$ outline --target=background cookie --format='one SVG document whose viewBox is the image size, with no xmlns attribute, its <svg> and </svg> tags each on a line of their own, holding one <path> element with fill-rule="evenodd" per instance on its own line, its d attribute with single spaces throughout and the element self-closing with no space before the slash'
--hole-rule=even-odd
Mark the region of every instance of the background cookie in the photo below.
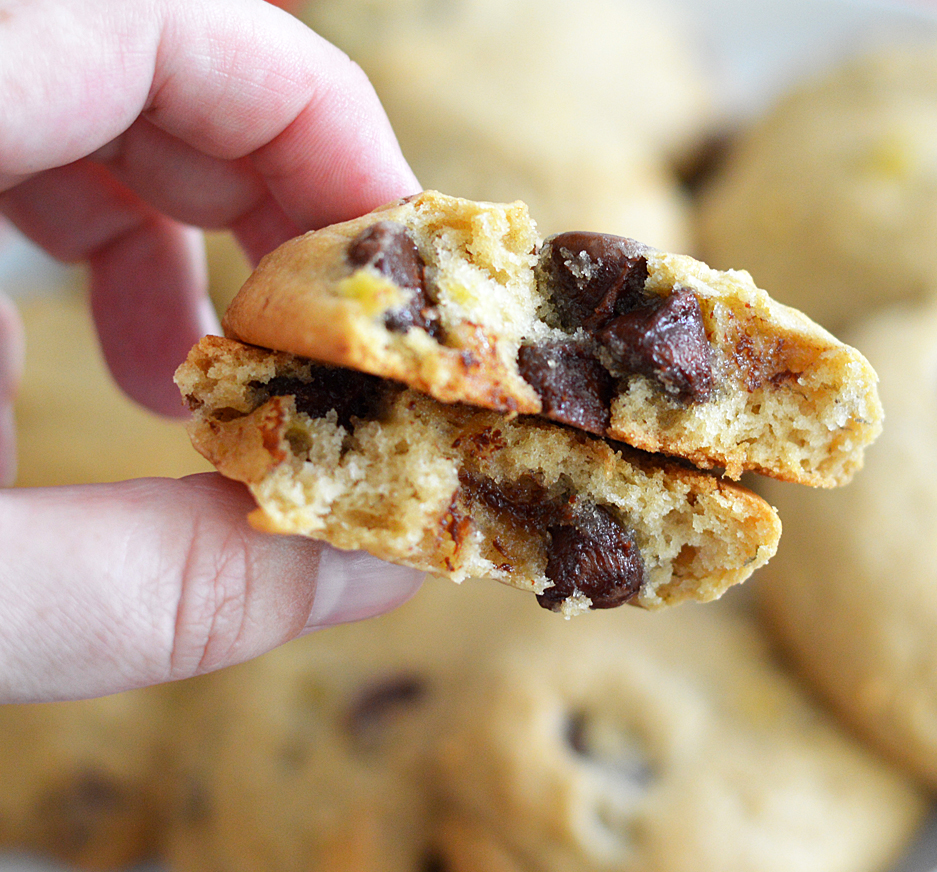
<svg viewBox="0 0 937 872">
<path fill-rule="evenodd" d="M 898 851 L 920 820 L 925 801 L 902 777 L 833 727 L 768 660 L 754 628 L 720 606 L 678 609 L 662 620 L 635 610 L 606 614 L 608 620 L 564 622 L 519 606 L 513 593 L 488 582 L 466 582 L 463 590 L 431 579 L 410 603 L 382 618 L 309 636 L 249 664 L 189 683 L 192 705 L 185 714 L 187 761 L 178 784 L 184 791 L 166 854 L 173 870 L 239 869 L 444 870 L 548 870 L 817 869 L 825 872 L 875 870 Z"/>
<path fill-rule="evenodd" d="M 429 749 L 439 732 L 445 707 L 458 691 L 462 676 L 496 639 L 494 627 L 507 628 L 494 609 L 500 598 L 484 596 L 497 584 L 479 581 L 476 595 L 439 580 L 429 582 L 414 600 L 390 615 L 317 633 L 291 643 L 250 663 L 187 683 L 178 802 L 164 853 L 173 872 L 274 869 L 284 872 L 319 869 L 341 872 L 417 872 L 431 867 L 430 831 L 433 792 L 429 779 Z M 463 593 L 474 601 L 464 606 Z"/>
<path fill-rule="evenodd" d="M 766 483 L 766 494 L 786 520 L 780 551 L 762 577 L 759 589 L 767 618 L 804 675 L 865 736 L 937 787 L 937 575 L 933 549 L 937 538 L 937 482 L 934 477 L 934 458 L 937 454 L 937 303 L 922 307 L 898 308 L 868 319 L 851 334 L 879 369 L 886 423 L 882 437 L 869 453 L 865 468 L 850 486 L 837 493 L 810 493 Z"/>
<path fill-rule="evenodd" d="M 193 451 L 181 422 L 159 417 L 131 401 L 118 389 L 103 362 L 84 295 L 76 288 L 67 288 L 18 302 L 26 333 L 26 360 L 23 381 L 15 406 L 19 463 L 18 486 L 42 486 L 112 481 L 151 475 L 180 476 L 212 468 Z"/>
<path fill-rule="evenodd" d="M 491 868 L 554 870 L 792 870 L 878 870 L 895 857 L 919 820 L 922 800 L 884 764 L 836 728 L 771 660 L 754 625 L 722 606 L 688 606 L 655 616 L 634 611 L 589 617 L 559 627 L 543 625 L 513 635 L 472 672 L 459 696 L 461 712 L 448 720 L 439 747 L 440 785 L 450 819 L 442 826 L 442 854 L 453 856 L 455 869 L 471 869 L 473 852 L 491 860 Z"/>
<path fill-rule="evenodd" d="M 801 309 L 832 330 L 889 299 L 920 297 L 932 291 L 937 265 L 937 42 L 902 43 L 857 57 L 800 85 L 736 140 L 702 195 L 698 213 L 699 254 L 718 268 L 744 268 L 777 299 Z"/>
<path fill-rule="evenodd" d="M 562 1 L 468 0 L 444 4 L 406 0 L 316 0 L 305 5 L 301 16 L 315 29 L 350 53 L 371 77 L 418 177 L 424 185 L 475 199 L 523 199 L 531 205 L 545 234 L 565 229 L 603 229 L 639 238 L 670 250 L 685 251 L 688 243 L 685 204 L 667 157 L 696 141 L 712 112 L 706 76 L 679 16 L 660 8 L 613 0 L 587 0 L 576 5 L 575 15 Z"/>
<path fill-rule="evenodd" d="M 76 702 L 0 706 L 0 847 L 27 850 L 58 859 L 86 870 L 113 869 L 154 857 L 163 832 L 164 773 L 172 749 L 169 693 L 147 690 Z"/>
</svg>

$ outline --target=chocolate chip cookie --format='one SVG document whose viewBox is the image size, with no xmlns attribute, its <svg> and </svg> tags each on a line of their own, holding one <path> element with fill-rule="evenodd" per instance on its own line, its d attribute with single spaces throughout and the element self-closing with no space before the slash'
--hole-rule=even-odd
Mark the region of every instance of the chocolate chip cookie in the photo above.
<svg viewBox="0 0 937 872">
<path fill-rule="evenodd" d="M 840 730 L 772 660 L 754 624 L 722 603 L 704 608 L 689 606 L 652 616 L 636 611 L 592 614 L 573 622 L 552 622 L 507 635 L 491 656 L 479 663 L 461 687 L 456 712 L 448 718 L 436 751 L 443 818 L 438 825 L 442 869 L 498 871 L 538 869 L 542 872 L 618 870 L 760 870 L 770 872 L 884 869 L 897 858 L 927 809 L 927 799 L 872 752 Z"/>
<path fill-rule="evenodd" d="M 163 804 L 169 745 L 169 699 L 149 689 L 76 702 L 0 706 L 0 847 L 42 854 L 85 869 L 113 869 L 150 859 L 156 854 L 163 823 Z"/>
<path fill-rule="evenodd" d="M 937 493 L 931 472 L 937 452 L 937 303 L 896 308 L 869 317 L 849 335 L 863 344 L 881 375 L 881 389 L 888 422 L 880 442 L 870 451 L 866 469 L 849 488 L 825 494 L 773 485 L 766 494 L 785 514 L 786 539 L 762 584 L 757 588 L 767 617 L 781 643 L 813 685 L 861 733 L 933 786 L 937 786 L 937 663 L 937 574 L 932 549 L 937 539 Z"/>
<path fill-rule="evenodd" d="M 837 331 L 877 306 L 929 296 L 937 269 L 937 149 L 937 46 L 929 27 L 922 27 L 920 42 L 905 40 L 860 53 L 799 83 L 746 129 L 740 131 L 701 195 L 697 217 L 700 254 L 719 268 L 744 267 L 777 299 L 796 307 Z"/>
<path fill-rule="evenodd" d="M 164 854 L 175 872 L 251 872 L 263 868 L 289 872 L 319 869 L 335 872 L 416 872 L 430 867 L 433 790 L 430 780 L 430 748 L 442 724 L 445 710 L 463 674 L 495 639 L 500 617 L 484 608 L 473 608 L 452 585 L 436 579 L 393 614 L 313 633 L 251 662 L 188 682 L 175 807 Z M 479 606 L 487 601 L 484 589 L 502 587 L 488 581 L 478 586 Z"/>
<path fill-rule="evenodd" d="M 748 470 L 795 482 L 827 487 L 845 483 L 861 464 L 865 447 L 879 434 L 881 418 L 874 373 L 860 353 L 840 342 L 798 312 L 775 303 L 742 272 L 718 272 L 688 257 L 663 253 L 626 238 L 591 232 L 568 232 L 542 240 L 524 205 L 473 202 L 429 191 L 351 221 L 299 237 L 271 253 L 253 274 L 225 314 L 224 329 L 231 338 L 400 381 L 445 403 L 466 403 L 509 413 L 535 414 L 650 451 L 678 456 L 701 468 L 722 470 L 732 479 Z"/>
<path fill-rule="evenodd" d="M 653 608 L 689 599 L 710 600 L 744 579 L 773 555 L 781 529 L 772 507 L 746 489 L 693 468 L 539 418 L 510 416 L 466 405 L 440 403 L 395 381 L 217 337 L 206 337 L 191 353 L 176 378 L 193 412 L 190 433 L 194 444 L 223 474 L 248 485 L 259 506 L 251 520 L 265 530 L 323 538 L 339 548 L 366 550 L 384 559 L 455 579 L 488 576 L 534 593 L 541 605 L 569 616 L 589 608 L 610 608 L 626 602 Z M 411 309 L 395 313 L 395 318 L 414 320 L 425 316 Z"/>
<path fill-rule="evenodd" d="M 628 0 L 579 0 L 573 13 L 566 0 L 452 0 L 442 3 L 403 0 L 310 0 L 300 11 L 303 20 L 358 61 L 374 84 L 412 168 L 425 186 L 480 200 L 522 199 L 530 206 L 544 234 L 575 228 L 624 232 L 668 250 L 685 251 L 690 244 L 689 206 L 668 159 L 692 147 L 713 119 L 714 89 L 690 24 L 680 10 Z"/>
<path fill-rule="evenodd" d="M 919 824 L 928 802 L 907 778 L 838 730 L 770 660 L 752 625 L 719 605 L 697 610 L 692 606 L 652 616 L 635 610 L 598 613 L 570 622 L 551 620 L 500 585 L 484 580 L 463 590 L 431 578 L 412 600 L 386 616 L 313 634 L 252 662 L 190 683 L 183 790 L 165 857 L 176 872 L 333 869 L 339 872 L 510 872 L 524 870 L 724 870 L 873 872 L 884 867 Z"/>
</svg>

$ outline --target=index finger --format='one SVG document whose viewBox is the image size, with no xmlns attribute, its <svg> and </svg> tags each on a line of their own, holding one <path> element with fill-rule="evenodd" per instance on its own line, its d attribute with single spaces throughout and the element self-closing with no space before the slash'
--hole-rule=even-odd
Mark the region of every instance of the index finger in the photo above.
<svg viewBox="0 0 937 872">
<path fill-rule="evenodd" d="M 211 157 L 226 160 L 249 158 L 288 217 L 303 229 L 351 217 L 418 188 L 377 97 L 363 72 L 342 53 L 284 11 L 258 0 L 32 0 L 27 3 L 0 0 L 0 99 L 17 111 L 6 113 L 0 129 L 0 191 L 32 174 L 88 156 L 125 132 L 141 114 L 160 129 Z"/>
</svg>

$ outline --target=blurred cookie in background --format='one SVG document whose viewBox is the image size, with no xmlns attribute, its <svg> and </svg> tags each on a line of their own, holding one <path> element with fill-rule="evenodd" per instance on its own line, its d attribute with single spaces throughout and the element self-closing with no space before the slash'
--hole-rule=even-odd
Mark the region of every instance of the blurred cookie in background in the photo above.
<svg viewBox="0 0 937 872">
<path fill-rule="evenodd" d="M 458 870 L 665 870 L 679 872 L 703 869 L 818 872 L 880 870 L 896 859 L 920 822 L 926 801 L 898 773 L 842 731 L 773 662 L 754 624 L 737 612 L 714 604 L 701 609 L 691 605 L 652 616 L 634 609 L 606 615 L 593 614 L 565 625 L 542 623 L 538 630 L 508 639 L 468 677 L 439 744 L 440 786 L 447 815 L 439 831 L 443 868 Z"/>
<path fill-rule="evenodd" d="M 448 581 L 429 579 L 415 598 L 389 615 L 318 632 L 292 642 L 249 663 L 186 683 L 179 738 L 178 796 L 165 854 L 174 872 L 277 870 L 281 872 L 321 869 L 333 872 L 423 872 L 432 867 L 429 834 L 433 793 L 428 777 L 429 751 L 440 730 L 446 706 L 458 691 L 464 675 L 496 640 L 495 628 L 508 629 L 500 607 L 516 615 L 515 597 L 500 598 L 501 585 L 491 581 L 466 582 L 463 591 Z M 486 604 L 498 612 L 473 607 Z"/>
<path fill-rule="evenodd" d="M 56 859 L 82 869 L 99 870 L 119 868 L 155 857 L 164 824 L 162 806 L 164 772 L 172 738 L 164 696 L 158 688 L 75 702 L 0 706 L 0 850 L 16 849 Z"/>
<path fill-rule="evenodd" d="M 937 42 L 896 44 L 858 55 L 797 86 L 748 129 L 738 134 L 700 194 L 697 219 L 700 255 L 717 268 L 744 268 L 777 299 L 802 310 L 829 329 L 836 330 L 874 307 L 893 300 L 921 298 L 931 290 L 937 266 Z"/>
<path fill-rule="evenodd" d="M 461 196 L 494 201 L 524 199 L 538 217 L 543 234 L 572 227 L 617 232 L 669 250 L 686 251 L 689 244 L 685 203 L 670 162 L 695 146 L 712 119 L 714 103 L 682 18 L 666 8 L 617 0 L 586 0 L 572 8 L 559 0 L 463 0 L 447 4 L 423 0 L 311 0 L 300 12 L 305 21 L 352 56 L 368 73 L 389 114 L 407 157 L 424 186 Z"/>
<path fill-rule="evenodd" d="M 179 476 L 211 469 L 193 450 L 180 420 L 163 419 L 129 400 L 115 385 L 102 359 L 85 295 L 76 287 L 17 300 L 26 332 L 26 359 L 23 380 L 15 406 L 18 459 L 18 486 L 37 486 L 102 482 L 146 476 Z"/>
<path fill-rule="evenodd" d="M 166 854 L 174 871 L 302 869 L 508 872 L 512 870 L 782 870 L 872 872 L 896 856 L 921 822 L 927 802 L 908 779 L 839 731 L 770 661 L 754 625 L 720 606 L 684 607 L 662 615 L 629 610 L 567 622 L 533 608 L 496 583 L 466 581 L 462 588 L 431 578 L 413 600 L 387 616 L 306 637 L 247 665 L 195 681 L 180 743 L 185 753 L 178 811 Z"/>
<path fill-rule="evenodd" d="M 882 437 L 867 455 L 865 467 L 850 485 L 837 492 L 809 492 L 766 482 L 764 492 L 786 519 L 779 553 L 758 578 L 757 594 L 770 627 L 808 682 L 863 736 L 929 784 L 937 788 L 937 572 L 933 551 L 937 536 L 937 484 L 933 463 L 937 452 L 937 302 L 924 305 L 895 308 L 870 317 L 848 335 L 863 348 L 878 372 L 886 423 Z"/>
</svg>

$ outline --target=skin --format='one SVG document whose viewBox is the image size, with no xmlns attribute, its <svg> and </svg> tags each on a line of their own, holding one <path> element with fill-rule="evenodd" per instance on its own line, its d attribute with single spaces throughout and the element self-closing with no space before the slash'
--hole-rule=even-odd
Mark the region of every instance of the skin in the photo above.
<svg viewBox="0 0 937 872">
<path fill-rule="evenodd" d="M 0 213 L 56 258 L 89 266 L 91 306 L 105 357 L 119 385 L 136 400 L 163 415 L 184 415 L 171 374 L 200 335 L 218 330 L 207 296 L 201 228 L 231 228 L 253 261 L 297 233 L 349 218 L 419 189 L 372 88 L 358 66 L 283 10 L 260 0 L 0 0 L 0 174 Z M 314 542 L 257 533 L 244 520 L 252 504 L 246 490 L 213 474 L 178 480 L 144 480 L 82 487 L 0 490 L 0 702 L 87 697 L 189 676 L 248 659 L 310 629 L 384 612 L 406 599 L 419 586 L 419 575 L 360 554 L 342 554 Z M 23 334 L 13 305 L 0 297 L 0 477 L 10 485 L 15 472 L 12 402 L 22 365 Z"/>
</svg>

